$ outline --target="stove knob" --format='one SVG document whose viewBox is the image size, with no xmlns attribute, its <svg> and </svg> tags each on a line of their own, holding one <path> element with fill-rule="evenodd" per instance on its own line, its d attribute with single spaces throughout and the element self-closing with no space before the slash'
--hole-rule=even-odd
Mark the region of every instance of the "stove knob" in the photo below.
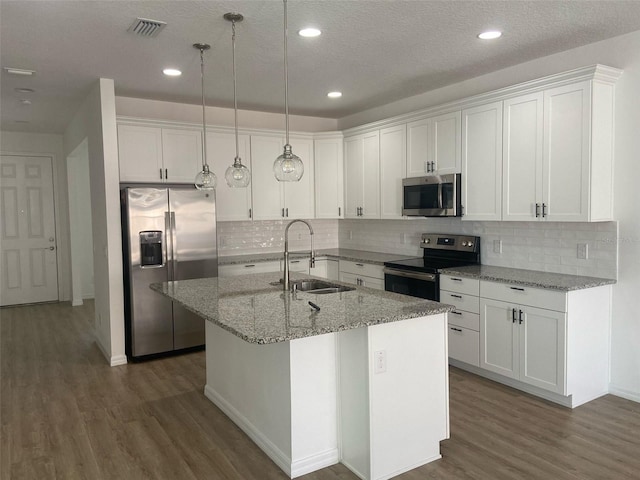
<svg viewBox="0 0 640 480">
<path fill-rule="evenodd" d="M 463 241 L 462 244 L 463 247 L 467 246 L 467 242 L 465 241 Z"/>
<path fill-rule="evenodd" d="M 473 247 L 473 242 L 469 241 L 467 245 L 469 246 L 467 247 L 471 247 L 469 248 Z"/>
<path fill-rule="evenodd" d="M 428 244 L 430 243 L 430 239 L 428 238 L 426 239 L 425 240 L 424 238 L 423 243 Z"/>
</svg>

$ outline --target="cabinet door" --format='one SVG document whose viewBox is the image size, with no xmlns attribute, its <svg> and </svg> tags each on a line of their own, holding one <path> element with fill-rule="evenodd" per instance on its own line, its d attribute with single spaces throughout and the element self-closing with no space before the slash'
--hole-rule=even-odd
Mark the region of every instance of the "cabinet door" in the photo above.
<svg viewBox="0 0 640 480">
<path fill-rule="evenodd" d="M 308 271 L 309 274 L 318 277 L 324 278 L 328 278 L 328 260 L 324 259 L 320 260 L 316 260 L 314 268 L 309 268 Z"/>
<path fill-rule="evenodd" d="M 384 290 L 384 280 L 378 278 L 368 277 L 360 277 L 360 285 L 363 286 L 374 289 L 379 290 Z"/>
<path fill-rule="evenodd" d="M 462 114 L 462 200 L 464 211 L 463 220 L 501 220 L 502 196 L 502 101 L 464 110 Z"/>
<path fill-rule="evenodd" d="M 362 218 L 380 218 L 380 192 L 379 188 L 380 174 L 379 139 L 379 131 L 368 133 L 363 136 L 363 153 L 362 188 Z"/>
<path fill-rule="evenodd" d="M 345 272 L 340 272 L 339 276 L 339 280 L 343 282 L 354 284 L 358 285 L 358 278 L 356 274 Z"/>
<path fill-rule="evenodd" d="M 249 137 L 241 134 L 238 139 L 239 154 L 244 165 L 250 169 L 252 176 L 252 181 L 247 188 L 232 188 L 227 185 L 225 179 L 226 169 L 233 164 L 236 155 L 235 142 L 235 135 L 230 133 L 207 132 L 207 153 L 211 170 L 217 175 L 216 199 L 217 215 L 217 221 L 237 221 L 250 219 L 251 199 L 252 184 L 254 180 L 249 153 Z"/>
<path fill-rule="evenodd" d="M 536 210 L 541 216 L 542 190 L 542 160 L 543 138 L 543 96 L 542 92 L 504 100 L 503 162 L 503 220 L 529 221 L 536 218 Z"/>
<path fill-rule="evenodd" d="M 251 148 L 252 181 L 253 211 L 253 219 L 258 220 L 264 220 L 283 219 L 284 192 L 282 183 L 277 181 L 273 172 L 273 164 L 277 157 L 283 153 L 283 142 L 280 136 L 251 136 L 250 142 Z"/>
<path fill-rule="evenodd" d="M 507 377 L 518 379 L 519 375 L 518 336 L 518 323 L 513 321 L 513 306 L 504 302 L 488 299 L 481 299 L 480 328 L 480 367 Z"/>
<path fill-rule="evenodd" d="M 197 130 L 168 129 L 162 128 L 162 137 L 163 165 L 165 173 L 165 181 L 173 183 L 188 183 L 193 184 L 197 173 L 202 170 L 202 132 Z"/>
<path fill-rule="evenodd" d="M 290 219 L 309 219 L 314 218 L 314 169 L 313 146 L 313 140 L 304 138 L 290 138 L 290 142 L 293 151 L 302 161 L 304 165 L 304 172 L 302 178 L 297 182 L 284 182 L 284 198 L 285 218 Z"/>
<path fill-rule="evenodd" d="M 406 125 L 401 125 L 380 130 L 380 218 L 395 219 L 402 218 L 403 191 L 402 182 L 406 175 Z"/>
<path fill-rule="evenodd" d="M 518 313 L 522 312 L 522 321 L 519 325 L 519 352 L 520 380 L 529 384 L 564 395 L 566 391 L 565 382 L 565 369 L 566 361 L 565 357 L 566 317 L 564 313 L 533 307 L 521 307 Z"/>
<path fill-rule="evenodd" d="M 431 118 L 432 140 L 432 153 L 433 169 L 439 175 L 457 173 L 461 173 L 461 111 L 457 111 Z"/>
<path fill-rule="evenodd" d="M 432 154 L 430 150 L 433 144 L 431 127 L 432 123 L 429 119 L 423 119 L 406 124 L 407 144 L 407 158 L 406 177 L 417 177 L 429 174 L 431 169 L 429 162 L 432 160 Z"/>
<path fill-rule="evenodd" d="M 543 201 L 546 206 L 546 218 L 551 221 L 589 221 L 588 212 L 590 136 L 591 87 L 589 81 L 551 89 L 544 91 L 544 145 L 543 168 Z"/>
<path fill-rule="evenodd" d="M 350 137 L 345 139 L 344 156 L 344 188 L 345 210 L 344 214 L 345 218 L 359 218 L 359 209 L 362 203 L 363 175 L 363 167 L 364 145 L 363 138 L 360 136 Z"/>
<path fill-rule="evenodd" d="M 118 125 L 118 146 L 120 177 L 120 182 L 160 182 L 164 180 L 164 173 L 162 165 L 162 133 L 161 128 L 130 125 Z M 194 178 L 198 171 L 193 171 Z"/>
<path fill-rule="evenodd" d="M 343 175 L 343 137 L 338 137 L 329 139 L 318 139 L 314 141 L 315 201 L 315 218 L 343 218 Z"/>
</svg>

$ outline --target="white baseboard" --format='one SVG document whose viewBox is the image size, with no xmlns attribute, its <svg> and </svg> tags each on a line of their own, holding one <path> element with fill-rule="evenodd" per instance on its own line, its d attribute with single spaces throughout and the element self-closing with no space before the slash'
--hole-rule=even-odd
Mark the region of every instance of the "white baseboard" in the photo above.
<svg viewBox="0 0 640 480">
<path fill-rule="evenodd" d="M 80 306 L 84 304 L 83 299 L 73 299 L 71 303 L 71 305 L 75 307 L 76 306 Z"/>
<path fill-rule="evenodd" d="M 635 392 L 620 388 L 610 384 L 609 387 L 609 393 L 616 396 L 640 403 L 640 392 Z"/>
<path fill-rule="evenodd" d="M 336 448 L 327 451 L 312 455 L 300 460 L 293 461 L 291 465 L 291 478 L 295 478 L 315 471 L 324 468 L 334 465 L 340 462 L 339 450 Z"/>
<path fill-rule="evenodd" d="M 245 417 L 208 385 L 206 385 L 204 391 L 205 396 L 211 401 L 240 428 L 246 433 L 257 446 L 267 454 L 267 456 L 292 479 L 292 464 L 291 459 L 266 437 Z"/>
<path fill-rule="evenodd" d="M 110 360 L 110 366 L 112 367 L 127 364 L 127 359 L 126 355 L 119 355 L 115 356 L 112 356 Z"/>
</svg>

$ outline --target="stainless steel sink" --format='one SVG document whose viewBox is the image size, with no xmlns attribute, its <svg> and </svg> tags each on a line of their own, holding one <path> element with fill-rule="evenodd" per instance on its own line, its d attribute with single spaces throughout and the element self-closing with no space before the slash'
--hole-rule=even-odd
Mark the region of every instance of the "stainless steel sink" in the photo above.
<svg viewBox="0 0 640 480">
<path fill-rule="evenodd" d="M 355 288 L 331 283 L 320 280 L 310 279 L 312 280 L 300 280 L 291 282 L 292 290 L 296 290 L 302 292 L 317 294 L 325 294 L 336 293 L 355 290 Z"/>
</svg>

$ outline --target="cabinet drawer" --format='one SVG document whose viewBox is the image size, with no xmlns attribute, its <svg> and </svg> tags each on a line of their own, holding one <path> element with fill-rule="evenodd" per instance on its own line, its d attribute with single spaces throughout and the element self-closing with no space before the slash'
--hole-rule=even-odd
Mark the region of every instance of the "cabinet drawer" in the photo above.
<svg viewBox="0 0 640 480">
<path fill-rule="evenodd" d="M 480 312 L 479 303 L 479 297 L 471 295 L 443 290 L 440 291 L 440 302 L 442 303 L 454 305 L 456 309 L 478 314 Z"/>
<path fill-rule="evenodd" d="M 485 281 L 481 281 L 480 284 L 481 297 L 488 298 L 510 303 L 515 303 L 521 305 L 532 306 L 540 308 L 562 312 L 567 312 L 567 297 L 566 292 L 547 290 L 503 283 Z"/>
<path fill-rule="evenodd" d="M 262 262 L 242 264 L 238 264 L 220 265 L 218 268 L 218 275 L 221 277 L 228 277 L 248 274 L 259 273 L 276 272 L 280 271 L 280 263 L 278 262 L 268 261 L 270 262 Z"/>
<path fill-rule="evenodd" d="M 473 313 L 468 312 L 460 310 L 456 310 L 448 313 L 449 317 L 448 318 L 449 324 L 465 328 L 476 331 L 479 331 L 479 327 L 480 323 L 479 318 L 479 314 Z"/>
<path fill-rule="evenodd" d="M 475 366 L 479 366 L 479 333 L 475 331 L 453 325 L 449 325 L 448 330 L 448 341 L 449 357 Z"/>
<path fill-rule="evenodd" d="M 365 263 L 340 260 L 340 272 L 351 273 L 357 275 L 362 275 L 374 278 L 384 279 L 383 266 Z"/>
<path fill-rule="evenodd" d="M 298 258 L 296 259 L 289 259 L 289 268 L 290 272 L 300 272 L 309 274 L 309 258 Z M 280 271 L 284 271 L 284 260 L 280 260 Z"/>
<path fill-rule="evenodd" d="M 477 279 L 456 276 L 444 275 L 440 275 L 440 289 L 454 292 L 467 294 L 477 296 L 479 295 L 479 280 Z"/>
</svg>

